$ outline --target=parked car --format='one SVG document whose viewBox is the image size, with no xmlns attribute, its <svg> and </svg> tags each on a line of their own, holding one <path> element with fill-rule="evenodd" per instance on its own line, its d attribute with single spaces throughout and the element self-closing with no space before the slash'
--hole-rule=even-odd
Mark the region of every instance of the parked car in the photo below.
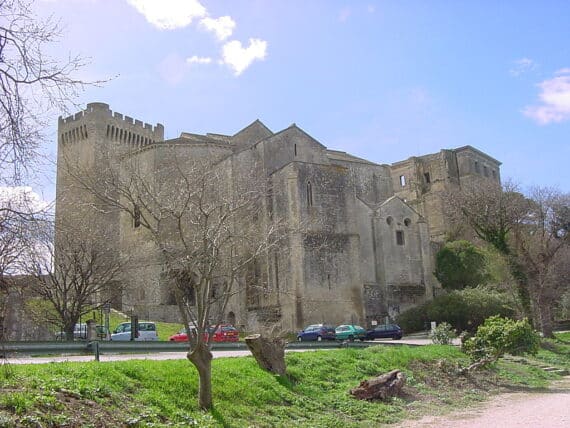
<svg viewBox="0 0 570 428">
<path fill-rule="evenodd" d="M 335 330 L 336 340 L 347 340 L 352 341 L 356 339 L 362 340 L 366 340 L 366 331 L 363 327 L 356 325 L 338 325 Z"/>
<path fill-rule="evenodd" d="M 303 330 L 299 331 L 297 335 L 297 339 L 299 342 L 304 341 L 320 341 L 324 339 L 333 340 L 336 338 L 335 332 L 335 328 L 333 326 L 321 324 L 314 324 L 308 326 Z"/>
<path fill-rule="evenodd" d="M 153 322 L 138 322 L 138 336 L 134 339 L 137 341 L 157 341 L 158 337 L 156 328 L 156 324 Z M 131 339 L 131 322 L 125 322 L 118 325 L 113 332 L 110 339 L 113 341 L 127 341 Z"/>
<path fill-rule="evenodd" d="M 213 326 L 210 326 L 207 332 L 204 333 L 204 339 L 208 340 L 210 334 L 213 334 L 212 341 L 215 342 L 237 342 L 239 339 L 239 331 L 235 327 L 230 324 L 222 324 L 217 327 Z M 188 341 L 188 336 L 185 328 L 182 328 L 177 334 L 170 336 L 169 340 L 179 342 Z"/>
<path fill-rule="evenodd" d="M 373 340 L 379 338 L 391 338 L 395 340 L 401 339 L 403 335 L 403 331 L 399 325 L 393 324 L 387 324 L 385 325 L 380 325 L 372 329 L 367 330 L 366 339 L 369 340 Z"/>
<path fill-rule="evenodd" d="M 83 323 L 79 323 L 75 324 L 73 336 L 74 336 L 74 340 L 87 340 L 87 324 Z M 98 340 L 109 340 L 109 333 L 105 326 L 101 325 L 96 325 L 96 332 Z M 66 336 L 64 331 L 59 331 L 61 332 L 57 332 L 55 336 L 56 340 L 65 340 Z"/>
<path fill-rule="evenodd" d="M 86 339 L 87 337 L 87 324 L 83 323 L 79 323 L 74 325 L 73 339 L 76 340 Z M 56 340 L 66 340 L 66 335 L 64 331 L 61 331 L 56 333 Z"/>
</svg>

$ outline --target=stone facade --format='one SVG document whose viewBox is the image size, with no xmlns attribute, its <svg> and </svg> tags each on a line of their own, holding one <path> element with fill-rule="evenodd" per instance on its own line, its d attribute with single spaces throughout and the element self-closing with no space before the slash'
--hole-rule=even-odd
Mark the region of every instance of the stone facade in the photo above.
<svg viewBox="0 0 570 428">
<path fill-rule="evenodd" d="M 270 254 L 256 268 L 256 278 L 266 286 L 267 293 L 250 293 L 247 286 L 231 300 L 223 315 L 225 320 L 250 331 L 260 323 L 279 322 L 284 330 L 295 330 L 309 323 L 359 323 L 364 325 L 394 317 L 400 312 L 434 297 L 439 286 L 433 275 L 433 242 L 441 238 L 447 227 L 442 208 L 442 192 L 477 175 L 499 180 L 499 162 L 469 146 L 414 158 L 391 165 L 381 165 L 338 151 L 328 149 L 294 124 L 275 134 L 258 120 L 234 135 L 182 133 L 178 138 L 165 141 L 163 125 L 151 126 L 110 111 L 107 104 L 91 103 L 84 112 L 59 121 L 59 130 L 56 220 L 58 224 L 85 230 L 111 256 L 127 254 L 132 262 L 122 278 L 127 287 L 121 296 L 115 296 L 114 306 L 134 311 L 142 318 L 178 321 L 177 311 L 158 251 L 143 228 L 134 228 L 131 216 L 103 206 L 79 184 L 82 178 L 70 173 L 70 165 L 81 165 L 85 174 L 104 175 L 110 171 L 120 173 L 126 159 L 142 165 L 146 175 L 162 185 L 174 184 L 169 168 L 175 158 L 177 163 L 201 161 L 225 172 L 224 191 L 231 191 L 233 182 L 261 179 L 271 186 L 272 192 L 251 222 L 270 222 L 274 213 L 303 228 L 288 236 L 284 250 Z"/>
</svg>

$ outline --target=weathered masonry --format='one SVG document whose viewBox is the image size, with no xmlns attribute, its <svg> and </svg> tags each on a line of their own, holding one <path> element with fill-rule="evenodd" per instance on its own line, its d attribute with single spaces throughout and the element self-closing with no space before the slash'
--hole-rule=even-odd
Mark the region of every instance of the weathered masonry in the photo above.
<svg viewBox="0 0 570 428">
<path fill-rule="evenodd" d="M 275 133 L 258 120 L 233 135 L 183 133 L 177 138 L 164 141 L 164 127 L 159 124 L 152 126 L 111 111 L 105 103 L 90 103 L 85 111 L 59 121 L 56 215 L 57 225 L 74 228 L 89 237 L 110 257 L 127 254 L 132 265 L 121 278 L 126 290 L 112 298 L 116 307 L 137 312 L 143 318 L 177 320 L 177 311 L 161 261 L 149 238 L 130 218 L 104 206 L 80 184 L 69 168 L 80 165 L 84 175 L 97 176 L 120 172 L 125 158 L 136 159 L 146 175 L 167 184 L 169 179 L 166 168 L 173 158 L 218 165 L 231 182 L 261 176 L 271 184 L 272 196 L 252 221 L 265 222 L 276 212 L 296 224 L 306 225 L 302 231 L 287 239 L 289 249 L 265 260 L 256 270 L 256 276 L 270 292 L 257 294 L 247 287 L 234 297 L 223 315 L 225 320 L 250 329 L 260 322 L 280 322 L 285 330 L 294 330 L 308 323 L 325 322 L 335 324 L 349 322 L 365 324 L 391 317 L 434 296 L 439 286 L 432 274 L 434 244 L 441 240 L 447 224 L 443 208 L 442 192 L 471 180 L 483 178 L 500 181 L 500 162 L 470 146 L 412 158 L 392 165 L 378 164 L 326 147 L 294 124 Z"/>
</svg>

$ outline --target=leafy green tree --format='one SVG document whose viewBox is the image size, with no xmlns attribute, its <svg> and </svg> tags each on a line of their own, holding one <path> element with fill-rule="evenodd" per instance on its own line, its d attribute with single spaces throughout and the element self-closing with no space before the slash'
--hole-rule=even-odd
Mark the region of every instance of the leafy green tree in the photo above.
<svg viewBox="0 0 570 428">
<path fill-rule="evenodd" d="M 446 243 L 442 249 L 436 254 L 436 269 L 434 273 L 444 288 L 449 289 L 462 289 L 466 287 L 474 287 L 486 283 L 489 278 L 486 267 L 486 258 L 484 252 L 471 243 L 465 240 L 459 240 Z"/>
</svg>

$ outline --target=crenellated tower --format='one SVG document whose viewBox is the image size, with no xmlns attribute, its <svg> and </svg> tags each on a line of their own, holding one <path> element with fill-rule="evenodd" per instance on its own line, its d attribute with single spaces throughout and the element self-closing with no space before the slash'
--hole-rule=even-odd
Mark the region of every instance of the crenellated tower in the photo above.
<svg viewBox="0 0 570 428">
<path fill-rule="evenodd" d="M 85 110 L 66 118 L 59 117 L 58 128 L 57 185 L 56 190 L 56 242 L 65 234 L 74 236 L 78 239 L 88 239 L 109 257 L 117 257 L 119 250 L 119 211 L 111 208 L 94 195 L 93 191 L 88 190 L 86 184 L 103 183 L 116 177 L 119 172 L 120 157 L 130 152 L 136 151 L 150 144 L 164 141 L 164 127 L 160 123 L 154 126 L 110 110 L 107 103 L 89 103 Z"/>
</svg>

